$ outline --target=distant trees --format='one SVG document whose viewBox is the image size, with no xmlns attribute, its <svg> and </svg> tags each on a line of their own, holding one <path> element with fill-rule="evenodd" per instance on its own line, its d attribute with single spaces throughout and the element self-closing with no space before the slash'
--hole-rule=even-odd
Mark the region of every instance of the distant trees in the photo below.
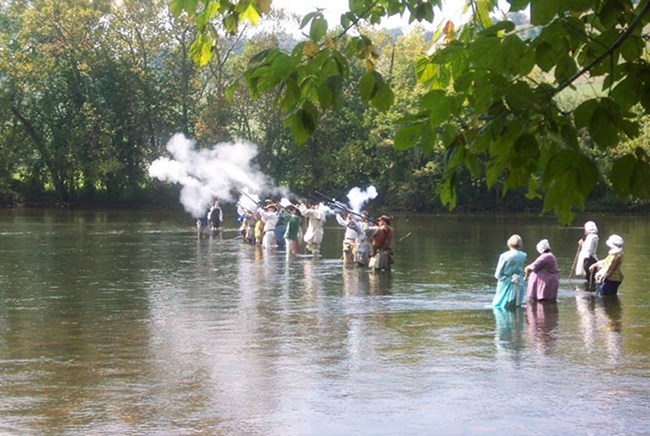
<svg viewBox="0 0 650 436">
<path fill-rule="evenodd" d="M 338 198 L 353 186 L 376 185 L 386 206 L 424 210 L 444 206 L 455 207 L 554 210 L 562 222 L 568 222 L 593 193 L 614 202 L 647 200 L 650 196 L 650 170 L 647 109 L 650 93 L 647 38 L 648 2 L 586 0 L 577 2 L 510 0 L 514 15 L 498 14 L 494 0 L 467 0 L 472 19 L 461 28 L 447 21 L 432 38 L 419 27 L 406 35 L 367 25 L 403 11 L 415 20 L 432 21 L 438 1 L 400 0 L 354 0 L 337 29 L 331 29 L 320 12 L 309 14 L 301 21 L 308 38 L 297 42 L 281 29 L 282 15 L 270 9 L 271 0 L 241 0 L 234 2 L 182 0 L 93 0 L 5 0 L 0 7 L 0 192 L 32 201 L 47 200 L 112 204 L 154 202 L 168 189 L 147 177 L 148 162 L 166 153 L 164 146 L 173 133 L 184 132 L 203 146 L 242 137 L 259 145 L 258 163 L 266 174 L 300 194 L 323 188 Z M 267 20 L 261 31 L 251 32 L 251 24 Z M 523 10 L 530 6 L 530 22 Z"/>
</svg>

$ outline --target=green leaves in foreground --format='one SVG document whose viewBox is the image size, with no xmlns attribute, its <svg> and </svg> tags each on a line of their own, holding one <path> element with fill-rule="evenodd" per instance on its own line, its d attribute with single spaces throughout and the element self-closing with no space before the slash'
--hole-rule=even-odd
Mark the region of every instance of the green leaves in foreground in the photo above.
<svg viewBox="0 0 650 436">
<path fill-rule="evenodd" d="M 637 148 L 633 154 L 626 154 L 615 161 L 612 170 L 611 178 L 615 192 L 622 198 L 634 197 L 641 199 L 650 200 L 650 158 L 643 149 Z"/>
</svg>

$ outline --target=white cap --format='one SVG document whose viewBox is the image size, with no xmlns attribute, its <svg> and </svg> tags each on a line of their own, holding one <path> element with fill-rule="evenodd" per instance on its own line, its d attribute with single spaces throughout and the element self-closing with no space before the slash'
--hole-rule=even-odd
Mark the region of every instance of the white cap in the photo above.
<svg viewBox="0 0 650 436">
<path fill-rule="evenodd" d="M 606 246 L 610 247 L 610 251 L 609 252 L 613 254 L 621 252 L 624 244 L 624 241 L 622 237 L 618 235 L 614 234 L 610 235 L 606 242 Z"/>
<path fill-rule="evenodd" d="M 584 229 L 586 233 L 590 234 L 594 234 L 598 233 L 598 229 L 596 223 L 592 221 L 589 221 L 584 224 Z"/>
<path fill-rule="evenodd" d="M 547 250 L 550 250 L 550 245 L 548 240 L 546 239 L 541 239 L 536 246 L 537 251 L 541 254 Z"/>
</svg>

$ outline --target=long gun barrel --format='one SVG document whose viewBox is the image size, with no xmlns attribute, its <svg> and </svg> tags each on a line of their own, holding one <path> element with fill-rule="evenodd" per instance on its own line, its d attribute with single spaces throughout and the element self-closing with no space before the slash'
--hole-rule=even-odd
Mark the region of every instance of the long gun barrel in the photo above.
<svg viewBox="0 0 650 436">
<path fill-rule="evenodd" d="M 334 208 L 339 209 L 345 212 L 370 221 L 376 224 L 378 223 L 375 220 L 368 216 L 357 213 L 351 210 L 342 203 L 335 200 L 318 191 L 314 191 L 314 195 L 315 194 L 323 199 Z"/>
</svg>

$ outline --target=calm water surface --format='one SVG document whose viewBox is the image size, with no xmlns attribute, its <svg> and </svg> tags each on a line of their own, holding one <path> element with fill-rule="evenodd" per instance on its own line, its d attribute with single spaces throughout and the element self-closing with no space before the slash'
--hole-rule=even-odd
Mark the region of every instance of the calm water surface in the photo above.
<svg viewBox="0 0 650 436">
<path fill-rule="evenodd" d="M 531 216 L 398 216 L 396 220 L 396 266 L 390 275 L 343 267 L 339 258 L 343 229 L 329 220 L 321 259 L 304 256 L 287 259 L 283 252 L 266 255 L 237 239 L 236 222 L 230 216 L 221 238 L 197 239 L 190 217 L 174 212 L 0 210 L 0 434 L 255 434 L 265 435 L 432 434 L 650 434 L 650 310 L 647 272 L 650 261 L 650 223 L 645 216 L 590 216 L 575 220 L 596 219 L 601 230 L 600 254 L 606 255 L 605 238 L 612 232 L 625 237 L 624 281 L 618 299 L 606 300 L 578 290 L 579 281 L 568 276 L 582 228 L 559 226 L 554 219 Z M 548 237 L 560 264 L 562 280 L 558 304 L 530 304 L 522 310 L 495 312 L 488 307 L 496 285 L 492 273 L 509 234 L 521 233 L 531 262 L 537 240 Z"/>
</svg>

